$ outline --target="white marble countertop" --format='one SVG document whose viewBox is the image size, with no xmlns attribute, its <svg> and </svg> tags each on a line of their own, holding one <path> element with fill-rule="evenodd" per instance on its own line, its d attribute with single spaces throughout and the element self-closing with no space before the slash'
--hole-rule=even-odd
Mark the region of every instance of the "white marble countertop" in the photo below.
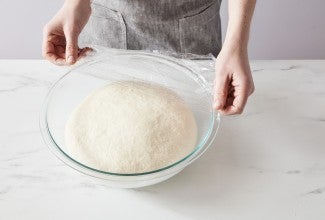
<svg viewBox="0 0 325 220">
<path fill-rule="evenodd" d="M 223 118 L 220 131 L 214 144 L 202 157 L 179 174 L 166 182 L 149 187 L 132 190 L 111 189 L 85 176 L 66 166 L 52 154 L 42 141 L 38 124 L 38 116 L 45 96 L 51 84 L 61 76 L 64 69 L 52 65 L 44 61 L 34 60 L 0 60 L 0 219 L 153 219 L 157 220 L 208 219 L 247 219 L 251 220 L 258 219 L 305 219 L 320 220 L 325 218 L 325 61 L 252 61 L 251 65 L 254 73 L 256 92 L 250 99 L 245 113 L 241 116 Z"/>
</svg>

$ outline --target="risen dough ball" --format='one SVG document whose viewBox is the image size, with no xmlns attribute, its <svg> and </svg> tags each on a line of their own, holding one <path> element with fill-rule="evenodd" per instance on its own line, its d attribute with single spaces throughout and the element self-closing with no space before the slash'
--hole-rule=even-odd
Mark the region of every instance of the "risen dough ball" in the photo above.
<svg viewBox="0 0 325 220">
<path fill-rule="evenodd" d="M 66 128 L 66 145 L 71 156 L 78 161 L 93 168 L 105 171 L 117 173 L 138 173 L 152 171 L 173 164 L 188 155 L 195 148 L 197 137 L 197 128 L 194 116 L 191 111 L 179 96 L 172 91 L 162 86 L 140 82 L 130 81 L 123 81 L 108 85 L 95 91 L 83 100 L 79 106 L 74 110 L 68 121 Z"/>
</svg>

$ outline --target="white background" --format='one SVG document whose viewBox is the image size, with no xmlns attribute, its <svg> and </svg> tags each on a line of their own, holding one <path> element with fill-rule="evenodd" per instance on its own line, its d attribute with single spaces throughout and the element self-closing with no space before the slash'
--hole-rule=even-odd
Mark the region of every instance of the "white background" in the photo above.
<svg viewBox="0 0 325 220">
<path fill-rule="evenodd" d="M 250 59 L 325 59 L 325 0 L 258 0 L 251 33 L 250 50 Z M 63 0 L 0 0 L 0 59 L 9 58 L 41 58 L 41 44 L 42 26 L 52 17 L 62 4 Z M 221 13 L 223 20 L 223 34 L 225 34 L 227 19 L 227 0 L 223 0 Z"/>
</svg>

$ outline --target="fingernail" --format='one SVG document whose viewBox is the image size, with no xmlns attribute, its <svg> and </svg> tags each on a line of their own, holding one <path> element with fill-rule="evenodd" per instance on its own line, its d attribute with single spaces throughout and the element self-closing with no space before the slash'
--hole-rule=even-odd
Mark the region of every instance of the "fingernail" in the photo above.
<svg viewBox="0 0 325 220">
<path fill-rule="evenodd" d="M 69 56 L 67 60 L 68 63 L 70 64 L 74 63 L 74 57 L 73 56 Z"/>
</svg>

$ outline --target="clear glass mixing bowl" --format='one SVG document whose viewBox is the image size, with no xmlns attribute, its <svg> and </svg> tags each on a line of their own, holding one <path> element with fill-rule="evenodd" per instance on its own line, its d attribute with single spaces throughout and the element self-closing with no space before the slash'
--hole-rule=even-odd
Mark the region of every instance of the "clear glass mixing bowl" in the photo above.
<svg viewBox="0 0 325 220">
<path fill-rule="evenodd" d="M 62 77 L 58 80 L 50 90 L 45 100 L 44 107 L 40 116 L 40 126 L 43 138 L 48 146 L 56 156 L 69 166 L 87 175 L 101 179 L 108 185 L 113 187 L 128 188 L 133 188 L 151 185 L 166 180 L 179 172 L 203 154 L 211 144 L 217 132 L 220 121 L 220 116 L 212 108 L 212 98 L 211 89 L 203 77 L 178 59 L 171 57 L 148 52 L 111 50 L 104 52 L 98 53 L 81 64 L 71 69 Z M 134 173 L 124 174 L 107 172 L 89 167 L 74 159 L 67 150 L 64 140 L 64 132 L 66 123 L 73 109 L 88 95 L 95 89 L 113 82 L 122 80 L 138 80 L 155 83 L 165 86 L 177 93 L 187 104 L 193 112 L 198 126 L 198 138 L 197 145 L 191 153 L 179 161 L 173 164 L 154 171 L 143 173 Z"/>
</svg>

